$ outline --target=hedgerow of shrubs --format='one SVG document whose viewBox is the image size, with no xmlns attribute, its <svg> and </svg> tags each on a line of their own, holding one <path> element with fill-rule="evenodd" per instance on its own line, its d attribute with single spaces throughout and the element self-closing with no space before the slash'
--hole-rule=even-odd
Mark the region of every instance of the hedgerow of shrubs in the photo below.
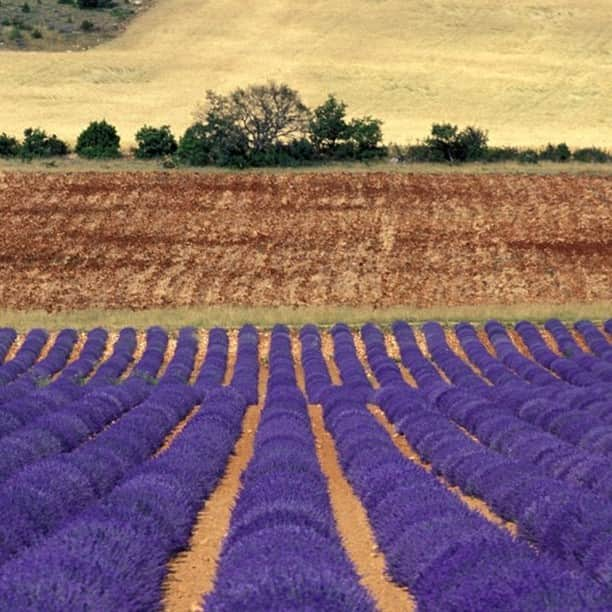
<svg viewBox="0 0 612 612">
<path fill-rule="evenodd" d="M 388 158 L 396 162 L 462 163 L 469 162 L 493 163 L 514 161 L 526 164 L 536 164 L 542 161 L 564 163 L 571 160 L 588 163 L 612 162 L 611 152 L 595 147 L 579 148 L 572 152 L 566 143 L 549 144 L 539 150 L 506 146 L 488 146 L 488 131 L 476 126 L 459 127 L 449 123 L 434 123 L 428 136 L 412 145 L 383 145 L 382 121 L 372 117 L 347 118 L 347 104 L 330 94 L 322 104 L 311 110 L 302 101 L 299 93 L 285 84 L 270 83 L 239 88 L 224 96 L 208 90 L 205 104 L 195 112 L 196 120 L 177 141 L 167 124 L 157 128 L 145 124 L 135 135 L 137 146 L 132 152 L 137 159 L 163 159 L 163 166 L 170 168 L 178 164 L 193 166 L 226 166 L 238 168 L 276 166 L 292 166 L 340 161 L 365 161 Z M 25 160 L 67 154 L 68 146 L 54 135 L 49 136 L 40 128 L 25 130 L 23 143 L 5 133 L 0 134 L 0 157 L 21 157 Z M 96 159 L 121 157 L 119 134 L 114 126 L 104 120 L 91 122 L 79 135 L 75 150 L 80 157 Z"/>
</svg>

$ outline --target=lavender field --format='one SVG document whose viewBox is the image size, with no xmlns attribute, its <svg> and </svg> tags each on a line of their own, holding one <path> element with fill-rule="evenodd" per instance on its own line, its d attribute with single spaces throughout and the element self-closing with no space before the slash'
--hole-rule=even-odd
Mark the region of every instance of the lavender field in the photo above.
<svg viewBox="0 0 612 612">
<path fill-rule="evenodd" d="M 490 320 L 485 326 L 395 323 L 388 330 L 369 323 L 357 330 L 340 323 L 327 330 L 311 325 L 292 330 L 279 324 L 270 331 L 247 325 L 238 330 L 185 328 L 173 333 L 163 328 L 48 332 L 0 329 L 0 610 L 99 610 L 431 610 L 612 610 L 612 319 L 604 323 L 547 321 L 543 326 L 523 321 L 512 327 Z"/>
</svg>

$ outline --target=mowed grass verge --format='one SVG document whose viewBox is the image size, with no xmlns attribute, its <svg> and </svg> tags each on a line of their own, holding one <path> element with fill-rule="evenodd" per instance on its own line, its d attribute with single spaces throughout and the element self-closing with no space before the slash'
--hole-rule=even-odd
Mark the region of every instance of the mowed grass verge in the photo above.
<svg viewBox="0 0 612 612">
<path fill-rule="evenodd" d="M 513 162 L 446 164 L 442 163 L 395 163 L 387 160 L 371 162 L 334 162 L 292 167 L 279 167 L 251 168 L 244 170 L 211 166 L 201 167 L 182 166 L 175 168 L 166 168 L 160 160 L 141 160 L 131 157 L 121 159 L 95 160 L 82 159 L 72 155 L 66 158 L 40 159 L 24 162 L 17 159 L 0 158 L 0 172 L 51 173 L 82 173 L 149 172 L 215 174 L 243 174 L 247 173 L 266 174 L 283 174 L 345 172 L 356 173 L 379 172 L 409 174 L 473 174 L 477 175 L 514 174 L 537 175 L 543 176 L 560 174 L 598 176 L 612 176 L 612 163 L 593 163 L 571 162 L 564 163 L 542 162 L 535 164 L 524 164 Z"/>
<path fill-rule="evenodd" d="M 612 305 L 608 302 L 591 303 L 494 305 L 478 305 L 470 306 L 419 308 L 404 306 L 376 309 L 371 307 L 315 306 L 290 307 L 204 306 L 197 308 L 175 308 L 136 310 L 80 310 L 59 312 L 0 310 L 0 326 L 8 326 L 23 331 L 36 327 L 54 330 L 69 327 L 86 330 L 100 325 L 113 331 L 125 326 L 132 326 L 139 329 L 154 325 L 159 325 L 172 331 L 184 326 L 207 328 L 218 326 L 236 328 L 247 323 L 252 323 L 262 329 L 269 329 L 279 322 L 295 328 L 310 322 L 325 327 L 340 321 L 352 326 L 358 326 L 370 321 L 385 326 L 400 319 L 415 323 L 433 320 L 446 324 L 452 324 L 463 320 L 481 324 L 492 318 L 509 324 L 525 319 L 538 324 L 554 317 L 569 323 L 584 318 L 598 323 L 612 316 Z"/>
</svg>

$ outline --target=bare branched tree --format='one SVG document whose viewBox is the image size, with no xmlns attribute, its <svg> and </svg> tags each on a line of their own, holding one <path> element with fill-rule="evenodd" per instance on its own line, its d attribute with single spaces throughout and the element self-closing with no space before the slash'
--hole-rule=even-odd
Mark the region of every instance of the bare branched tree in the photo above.
<svg viewBox="0 0 612 612">
<path fill-rule="evenodd" d="M 244 89 L 240 87 L 225 97 L 209 90 L 206 95 L 206 104 L 197 110 L 194 117 L 203 123 L 221 119 L 225 122 L 230 122 L 240 129 L 248 141 L 251 149 L 257 152 L 266 150 L 278 143 L 285 142 L 291 139 L 303 136 L 307 130 L 310 117 L 310 111 L 303 103 L 298 92 L 285 84 L 278 84 L 272 81 L 265 85 L 252 85 Z"/>
</svg>

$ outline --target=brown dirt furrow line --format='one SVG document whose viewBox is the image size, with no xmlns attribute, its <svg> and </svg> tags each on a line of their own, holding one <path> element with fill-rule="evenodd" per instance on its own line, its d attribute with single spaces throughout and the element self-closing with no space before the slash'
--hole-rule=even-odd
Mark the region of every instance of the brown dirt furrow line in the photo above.
<svg viewBox="0 0 612 612">
<path fill-rule="evenodd" d="M 443 476 L 436 475 L 437 480 L 454 494 L 465 504 L 470 508 L 478 512 L 495 525 L 508 531 L 512 536 L 516 536 L 518 532 L 517 525 L 498 516 L 482 499 L 466 495 L 461 491 L 459 487 L 451 485 Z M 428 472 L 433 473 L 431 465 L 423 461 L 415 449 L 411 446 L 406 438 L 395 430 L 393 426 L 388 420 L 381 409 L 373 405 L 368 405 L 368 410 L 385 429 L 397 447 L 404 456 L 420 467 Z"/>
<path fill-rule="evenodd" d="M 441 377 L 445 382 L 450 383 L 450 380 L 446 374 L 437 364 L 432 358 L 427 346 L 426 338 L 421 328 L 414 327 L 414 332 L 417 344 L 424 356 L 428 359 L 431 364 L 436 370 Z"/>
<path fill-rule="evenodd" d="M 78 332 L 77 339 L 74 345 L 64 367 L 67 366 L 78 358 L 85 343 L 86 339 L 86 334 L 83 332 Z M 62 375 L 63 368 L 60 370 L 53 375 L 52 375 L 51 379 L 54 380 L 58 379 Z"/>
<path fill-rule="evenodd" d="M 170 561 L 164 587 L 164 609 L 170 612 L 181 612 L 201 609 L 202 600 L 213 588 L 219 558 L 224 540 L 228 532 L 235 500 L 240 490 L 240 477 L 253 455 L 254 440 L 261 413 L 261 405 L 248 407 L 243 424 L 243 432 L 228 463 L 223 477 L 197 516 L 188 549 L 179 553 Z"/>
<path fill-rule="evenodd" d="M 48 333 L 48 338 L 35 362 L 38 363 L 45 359 L 54 344 L 58 334 L 58 332 L 54 331 Z"/>
<path fill-rule="evenodd" d="M 538 329 L 544 341 L 549 348 L 557 355 L 561 355 L 559 348 L 553 336 L 547 329 L 542 326 L 538 326 Z"/>
<path fill-rule="evenodd" d="M 77 336 L 77 340 L 74 345 L 71 353 L 67 361 L 66 366 L 73 362 L 79 357 L 85 343 L 87 339 L 87 334 L 84 332 L 79 332 Z"/>
<path fill-rule="evenodd" d="M 137 331 L 136 338 L 136 347 L 134 352 L 132 361 L 128 365 L 119 380 L 126 380 L 131 374 L 135 366 L 138 362 L 142 356 L 146 347 L 146 332 L 142 331 Z"/>
<path fill-rule="evenodd" d="M 224 372 L 223 385 L 230 385 L 233 376 L 236 363 L 237 353 L 238 334 L 238 330 L 233 329 L 228 331 L 228 355 L 225 373 Z"/>
<path fill-rule="evenodd" d="M 198 328 L 197 332 L 198 342 L 198 349 L 195 356 L 193 369 L 189 380 L 189 384 L 194 384 L 198 376 L 206 355 L 208 343 L 208 330 L 203 328 Z"/>
<path fill-rule="evenodd" d="M 612 333 L 608 333 L 605 329 L 603 325 L 603 324 L 598 327 L 604 336 L 608 341 L 608 342 L 612 343 Z"/>
<path fill-rule="evenodd" d="M 392 581 L 386 572 L 386 562 L 383 554 L 379 549 L 365 509 L 345 477 L 339 462 L 334 441 L 325 428 L 321 407 L 317 405 L 309 405 L 309 413 L 314 434 L 318 459 L 322 470 L 327 480 L 332 509 L 336 521 L 336 525 L 346 552 L 355 566 L 362 585 L 371 594 L 381 612 L 396 612 L 400 610 L 412 611 L 417 607 L 409 591 Z"/>
<path fill-rule="evenodd" d="M 418 386 L 413 376 L 410 371 L 402 362 L 399 347 L 392 331 L 384 334 L 386 350 L 388 354 L 397 364 L 405 382 L 414 387 Z"/>
<path fill-rule="evenodd" d="M 341 378 L 339 370 L 334 358 L 334 348 L 333 339 L 329 331 L 323 330 L 321 333 L 321 349 L 329 371 L 332 383 L 336 385 L 341 384 Z"/>
<path fill-rule="evenodd" d="M 484 328 L 478 327 L 477 326 L 476 331 L 478 338 L 487 350 L 493 357 L 497 358 L 497 354 L 495 349 Z"/>
<path fill-rule="evenodd" d="M 7 363 L 13 359 L 25 340 L 26 334 L 24 333 L 18 333 L 14 341 L 9 348 L 3 363 Z"/>
<path fill-rule="evenodd" d="M 355 343 L 356 351 L 368 379 L 374 388 L 379 388 L 380 384 L 377 378 L 371 368 L 368 360 L 365 345 L 359 332 L 353 332 L 353 339 Z"/>
<path fill-rule="evenodd" d="M 176 333 L 171 333 L 173 334 L 169 334 L 168 342 L 164 354 L 163 358 L 162 363 L 158 372 L 156 378 L 159 379 L 163 376 L 166 370 L 168 365 L 173 357 L 178 343 Z"/>
<path fill-rule="evenodd" d="M 170 561 L 164 587 L 164 609 L 170 612 L 181 612 L 201 609 L 201 603 L 206 595 L 213 589 L 219 557 L 224 539 L 228 532 L 234 504 L 240 488 L 240 477 L 253 455 L 255 437 L 264 403 L 268 375 L 267 358 L 270 341 L 270 332 L 262 332 L 259 336 L 259 347 L 260 363 L 258 387 L 259 403 L 248 408 L 243 423 L 242 434 L 230 458 L 223 477 L 198 515 L 188 548 L 177 555 Z"/>
<path fill-rule="evenodd" d="M 523 340 L 516 330 L 511 326 L 507 326 L 506 330 L 512 342 L 518 351 L 524 356 L 533 361 L 533 357 L 525 344 Z"/>
<path fill-rule="evenodd" d="M 446 340 L 451 349 L 467 366 L 471 368 L 473 372 L 485 380 L 487 380 L 480 369 L 476 365 L 471 362 L 460 343 L 453 329 L 451 328 L 444 328 Z"/>
<path fill-rule="evenodd" d="M 570 325 L 568 328 L 574 340 L 583 351 L 588 354 L 592 354 L 592 352 L 582 335 L 575 329 Z"/>
<path fill-rule="evenodd" d="M 155 458 L 167 450 L 191 420 L 199 411 L 200 405 L 198 404 L 192 408 L 189 412 L 173 429 L 166 437 L 161 445 L 154 454 Z"/>
<path fill-rule="evenodd" d="M 292 330 L 291 335 L 291 348 L 296 377 L 297 385 L 303 393 L 306 393 L 305 373 L 301 359 L 301 346 L 299 338 L 299 332 L 296 330 Z"/>
<path fill-rule="evenodd" d="M 119 332 L 113 332 L 109 331 L 106 344 L 102 355 L 99 361 L 95 365 L 88 377 L 89 378 L 95 375 L 99 367 L 109 359 L 113 352 L 115 342 L 116 342 L 119 336 Z"/>
</svg>

